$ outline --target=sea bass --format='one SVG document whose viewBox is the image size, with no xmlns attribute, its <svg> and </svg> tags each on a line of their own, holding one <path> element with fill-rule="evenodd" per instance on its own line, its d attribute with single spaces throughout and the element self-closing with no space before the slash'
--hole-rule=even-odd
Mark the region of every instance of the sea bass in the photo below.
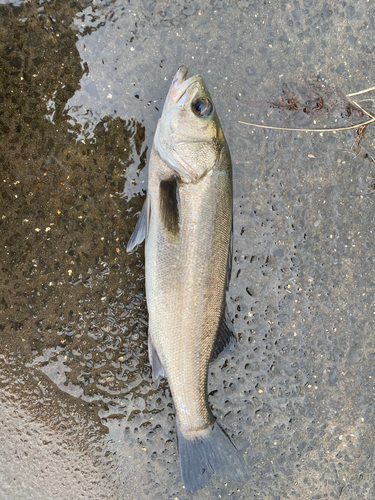
<svg viewBox="0 0 375 500">
<path fill-rule="evenodd" d="M 174 77 L 156 130 L 149 163 L 149 176 L 147 197 L 134 232 L 129 241 L 127 250 L 132 251 L 145 239 L 146 296 L 149 315 L 149 356 L 154 380 L 159 376 L 166 376 L 172 393 L 176 414 L 178 446 L 182 478 L 187 492 L 192 493 L 205 486 L 213 472 L 227 479 L 242 481 L 248 477 L 245 461 L 213 416 L 208 404 L 207 389 L 208 365 L 234 338 L 226 310 L 225 293 L 229 283 L 232 257 L 232 170 L 229 150 L 209 92 L 200 74 L 186 80 L 187 68 L 181 65 Z"/>
</svg>

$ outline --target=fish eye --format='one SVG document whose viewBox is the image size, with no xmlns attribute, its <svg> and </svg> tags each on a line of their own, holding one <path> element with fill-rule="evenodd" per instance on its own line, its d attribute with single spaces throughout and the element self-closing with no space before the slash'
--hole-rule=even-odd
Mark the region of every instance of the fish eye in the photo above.
<svg viewBox="0 0 375 500">
<path fill-rule="evenodd" d="M 201 97 L 196 99 L 196 100 L 192 102 L 192 107 L 193 113 L 199 117 L 202 117 L 207 116 L 212 113 L 213 108 L 212 104 L 209 99 Z"/>
</svg>

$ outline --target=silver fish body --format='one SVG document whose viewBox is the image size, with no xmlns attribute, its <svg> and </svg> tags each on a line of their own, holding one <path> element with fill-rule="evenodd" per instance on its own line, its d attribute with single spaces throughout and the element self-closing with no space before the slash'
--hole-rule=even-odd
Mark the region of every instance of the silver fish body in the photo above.
<svg viewBox="0 0 375 500">
<path fill-rule="evenodd" d="M 176 411 L 178 441 L 182 478 L 188 492 L 193 492 L 205 485 L 213 471 L 227 478 L 242 480 L 246 478 L 244 461 L 232 443 L 215 421 L 208 405 L 207 392 L 208 362 L 234 338 L 226 314 L 225 293 L 230 276 L 232 219 L 232 170 L 229 150 L 210 95 L 200 75 L 185 80 L 187 68 L 182 66 L 178 71 L 170 88 L 156 132 L 149 162 L 149 177 L 147 198 L 135 231 L 127 247 L 130 251 L 145 238 L 146 295 L 149 315 L 149 354 L 154 378 L 163 375 L 167 377 L 171 390 Z"/>
</svg>

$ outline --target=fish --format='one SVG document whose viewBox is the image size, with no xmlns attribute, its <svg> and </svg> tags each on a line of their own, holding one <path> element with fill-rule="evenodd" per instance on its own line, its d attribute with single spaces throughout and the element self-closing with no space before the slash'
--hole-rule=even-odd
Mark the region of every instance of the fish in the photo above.
<svg viewBox="0 0 375 500">
<path fill-rule="evenodd" d="M 134 231 L 128 242 L 127 251 L 132 253 L 145 239 L 145 264 L 146 298 L 149 317 L 148 336 L 148 347 L 153 379 L 163 376 L 167 378 L 172 395 L 176 414 L 177 442 L 182 480 L 187 492 L 191 494 L 206 486 L 213 472 L 227 480 L 244 481 L 248 479 L 248 470 L 244 459 L 230 439 L 215 419 L 208 403 L 207 384 L 209 363 L 230 345 L 234 345 L 235 339 L 226 304 L 226 295 L 231 275 L 233 220 L 232 166 L 228 146 L 211 96 L 201 75 L 196 75 L 186 79 L 188 68 L 181 65 L 174 77 L 157 126 L 150 155 L 147 196 Z"/>
</svg>

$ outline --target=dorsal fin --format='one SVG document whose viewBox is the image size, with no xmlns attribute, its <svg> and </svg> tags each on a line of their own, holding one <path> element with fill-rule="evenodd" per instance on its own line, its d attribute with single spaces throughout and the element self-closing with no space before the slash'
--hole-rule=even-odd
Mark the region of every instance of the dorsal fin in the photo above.
<svg viewBox="0 0 375 500">
<path fill-rule="evenodd" d="M 220 320 L 216 338 L 211 354 L 210 361 L 215 360 L 219 355 L 222 352 L 230 345 L 235 346 L 236 342 L 236 338 L 233 332 L 226 305 L 225 306 L 222 312 Z"/>
<path fill-rule="evenodd" d="M 228 290 L 230 282 L 231 276 L 232 267 L 233 251 L 233 219 L 232 222 L 232 227 L 231 231 L 229 247 L 228 258 L 226 275 L 225 290 Z"/>
</svg>

